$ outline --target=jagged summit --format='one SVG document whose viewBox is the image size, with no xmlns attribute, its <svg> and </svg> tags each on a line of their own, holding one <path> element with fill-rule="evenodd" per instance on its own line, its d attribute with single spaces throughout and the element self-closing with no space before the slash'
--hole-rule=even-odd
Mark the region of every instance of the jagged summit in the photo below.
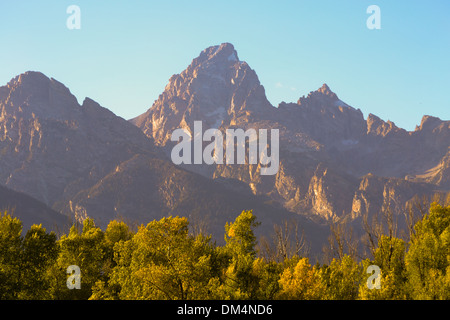
<svg viewBox="0 0 450 320">
<path fill-rule="evenodd" d="M 23 73 L 18 75 L 12 79 L 11 80 L 8 84 L 8 86 L 15 85 L 27 82 L 29 81 L 34 82 L 39 82 L 43 81 L 45 82 L 50 80 L 46 75 L 41 72 L 37 71 L 27 71 Z"/>
<path fill-rule="evenodd" d="M 416 131 L 421 130 L 432 130 L 444 122 L 440 119 L 440 118 L 428 115 L 424 115 L 422 118 L 420 126 L 416 126 Z"/>
<path fill-rule="evenodd" d="M 15 87 L 30 88 L 34 89 L 37 88 L 41 89 L 45 86 L 50 86 L 51 89 L 54 89 L 71 95 L 70 91 L 65 85 L 58 81 L 53 78 L 50 78 L 43 73 L 38 71 L 27 71 L 18 75 L 12 79 L 8 82 L 7 87 L 11 89 Z M 36 89 L 32 91 L 37 91 Z"/>
<path fill-rule="evenodd" d="M 258 78 L 255 71 L 246 63 L 239 60 L 237 52 L 231 43 L 223 43 L 219 45 L 209 47 L 200 52 L 199 56 L 193 59 L 191 64 L 179 74 L 172 75 L 163 92 L 147 112 L 135 118 L 129 120 L 140 128 L 149 136 L 153 137 L 158 144 L 164 145 L 168 140 L 166 133 L 179 127 L 190 128 L 194 121 L 204 121 L 204 128 L 218 128 L 223 125 L 244 122 L 249 122 L 250 118 L 256 113 L 260 114 L 274 108 L 266 98 L 265 91 Z"/>
<path fill-rule="evenodd" d="M 329 87 L 325 82 L 320 88 L 315 91 L 311 91 L 305 98 L 304 94 L 297 102 L 298 105 L 305 106 L 322 107 L 326 106 L 337 107 L 341 106 L 344 107 L 349 107 L 347 104 L 340 100 L 336 94 Z"/>
<path fill-rule="evenodd" d="M 338 100 L 340 101 L 338 97 L 329 87 L 325 82 L 320 88 L 315 91 L 311 91 L 307 96 L 307 97 L 303 96 L 298 100 L 297 104 L 301 105 L 305 103 L 307 101 L 324 101 L 322 102 L 333 100 Z"/>
<path fill-rule="evenodd" d="M 239 61 L 238 57 L 237 52 L 234 47 L 231 43 L 222 43 L 222 44 L 214 46 L 212 46 L 202 51 L 199 57 L 199 59 L 203 58 L 206 54 L 207 59 L 225 59 L 228 61 L 237 62 Z"/>
<path fill-rule="evenodd" d="M 238 68 L 245 63 L 239 60 L 237 52 L 234 47 L 231 43 L 222 43 L 222 44 L 209 47 L 200 52 L 199 56 L 193 59 L 192 63 L 181 73 L 181 77 L 187 77 L 192 76 L 193 72 L 197 73 L 201 70 L 208 70 L 221 75 L 226 76 L 227 70 L 235 65 L 237 65 Z"/>
<path fill-rule="evenodd" d="M 292 217 L 309 217 L 320 222 L 325 220 L 359 222 L 355 219 L 366 215 L 370 217 L 389 207 L 400 219 L 404 214 L 406 205 L 415 194 L 429 195 L 436 190 L 450 191 L 450 122 L 427 116 L 422 119 L 421 130 L 411 133 L 399 129 L 390 121 L 385 122 L 371 113 L 365 121 L 362 112 L 347 105 L 325 84 L 296 103 L 283 104 L 281 108 L 272 108 L 256 75 L 249 65 L 240 61 L 233 45 L 225 43 L 204 49 L 181 74 L 174 75 L 152 107 L 130 124 L 87 97 L 81 106 L 65 86 L 39 72 L 27 72 L 12 79 L 8 85 L 0 87 L 0 183 L 17 191 L 27 193 L 64 214 L 80 219 L 89 216 L 106 222 L 119 216 L 142 222 L 172 214 L 195 214 L 223 230 L 223 219 L 228 219 L 244 208 L 254 208 L 263 222 L 280 224 L 286 216 L 279 215 L 286 209 Z M 205 165 L 176 167 L 167 156 L 172 149 L 171 134 L 178 128 L 192 129 L 194 121 L 202 121 L 202 129 L 218 128 L 224 132 L 228 129 L 279 129 L 279 170 L 274 177 L 261 177 L 259 164 L 227 165 Z"/>
<path fill-rule="evenodd" d="M 32 71 L 28 71 L 11 79 L 6 86 L 1 87 L 0 102 L 1 109 L 7 114 L 14 115 L 20 115 L 20 117 L 28 118 L 36 116 L 44 118 L 52 118 L 57 119 L 68 118 L 72 112 L 78 112 L 79 105 L 75 96 L 71 93 L 69 89 L 60 82 L 40 72 Z"/>
<path fill-rule="evenodd" d="M 317 91 L 318 92 L 327 96 L 336 97 L 337 97 L 336 95 L 329 87 L 325 82 Z"/>
</svg>

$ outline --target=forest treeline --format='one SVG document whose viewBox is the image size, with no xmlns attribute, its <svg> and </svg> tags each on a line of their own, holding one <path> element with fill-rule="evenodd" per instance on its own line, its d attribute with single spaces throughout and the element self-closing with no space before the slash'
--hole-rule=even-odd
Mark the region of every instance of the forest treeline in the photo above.
<svg viewBox="0 0 450 320">
<path fill-rule="evenodd" d="M 376 233 L 374 229 L 368 232 L 373 257 L 361 259 L 341 250 L 339 233 L 334 232 L 338 255 L 325 263 L 314 263 L 301 254 L 301 241 L 294 241 L 293 250 L 287 250 L 288 242 L 283 240 L 287 235 L 280 226 L 274 238 L 278 238 L 274 249 L 266 250 L 257 241 L 254 231 L 258 224 L 256 217 L 251 210 L 242 212 L 234 221 L 225 225 L 224 245 L 217 245 L 210 236 L 191 232 L 188 219 L 181 217 L 168 217 L 153 221 L 134 230 L 123 221 L 112 220 L 104 231 L 97 227 L 92 219 L 85 219 L 82 225 L 73 225 L 68 233 L 58 237 L 54 232 L 47 232 L 41 225 L 34 225 L 24 234 L 21 221 L 5 212 L 0 215 L 0 299 L 7 299 L 450 299 L 450 208 L 433 203 L 425 214 L 411 226 L 411 235 L 407 242 L 390 232 Z M 80 289 L 69 289 L 67 267 L 77 265 L 80 271 Z M 380 274 L 366 273 L 370 265 L 379 266 Z M 380 289 L 374 288 L 374 279 L 379 277 Z"/>
</svg>

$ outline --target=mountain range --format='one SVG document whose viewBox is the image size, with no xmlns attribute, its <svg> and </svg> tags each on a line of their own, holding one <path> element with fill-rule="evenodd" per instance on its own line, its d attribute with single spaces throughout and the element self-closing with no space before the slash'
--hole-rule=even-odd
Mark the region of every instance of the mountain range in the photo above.
<svg viewBox="0 0 450 320">
<path fill-rule="evenodd" d="M 293 103 L 282 102 L 276 107 L 269 102 L 255 71 L 244 61 L 240 60 L 232 44 L 225 43 L 204 49 L 184 71 L 171 77 L 164 91 L 146 112 L 128 122 L 87 97 L 80 106 L 74 95 L 62 83 L 39 72 L 28 71 L 17 76 L 0 89 L 0 195 L 0 206 L 17 207 L 16 216 L 33 215 L 33 221 L 41 220 L 49 226 L 67 223 L 67 218 L 80 221 L 90 216 L 103 228 L 110 220 L 120 218 L 140 224 L 169 215 L 188 216 L 197 229 L 205 229 L 219 239 L 223 236 L 225 222 L 233 220 L 243 210 L 253 209 L 261 224 L 260 234 L 271 232 L 274 223 L 280 224 L 284 221 L 297 221 L 310 241 L 313 250 L 319 250 L 328 236 L 328 223 L 343 221 L 358 222 L 364 215 L 373 216 L 389 209 L 400 221 L 400 226 L 405 226 L 404 213 L 415 197 L 450 193 L 450 122 L 431 116 L 424 116 L 414 131 L 407 131 L 372 114 L 364 118 L 363 113 L 342 101 L 326 84 Z M 260 164 L 222 164 L 174 165 L 169 156 L 174 144 L 169 137 L 176 128 L 183 128 L 192 133 L 193 121 L 202 121 L 203 129 L 216 128 L 222 131 L 234 128 L 279 129 L 279 169 L 276 175 L 259 175 Z M 2 195 L 14 192 L 19 204 L 21 196 L 36 202 L 29 206 L 42 209 L 33 211 L 2 201 Z"/>
</svg>

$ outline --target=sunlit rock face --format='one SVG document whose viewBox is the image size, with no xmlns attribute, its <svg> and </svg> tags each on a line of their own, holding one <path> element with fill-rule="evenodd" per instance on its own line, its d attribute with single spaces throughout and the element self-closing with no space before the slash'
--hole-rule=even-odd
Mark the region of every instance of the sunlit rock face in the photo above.
<svg viewBox="0 0 450 320">
<path fill-rule="evenodd" d="M 293 102 L 280 102 L 277 107 L 270 104 L 255 71 L 239 56 L 233 45 L 226 43 L 204 49 L 184 71 L 171 77 L 164 91 L 145 113 L 126 122 L 88 97 L 80 104 L 63 84 L 38 72 L 27 72 L 19 75 L 0 88 L 0 184 L 32 196 L 59 213 L 80 220 L 93 216 L 104 224 L 120 216 L 140 223 L 167 215 L 195 216 L 197 220 L 209 221 L 220 239 L 224 223 L 231 220 L 244 209 L 256 209 L 263 223 L 262 230 L 271 230 L 273 223 L 292 218 L 301 219 L 311 233 L 324 231 L 317 226 L 333 221 L 358 221 L 364 215 L 374 215 L 387 210 L 393 211 L 401 221 L 404 217 L 405 207 L 418 195 L 446 194 L 450 189 L 450 122 L 426 115 L 415 131 L 409 132 L 370 113 L 365 119 L 362 111 L 346 103 L 326 84 Z M 262 176 L 260 164 L 205 164 L 177 166 L 170 159 L 170 151 L 175 144 L 170 138 L 174 129 L 183 128 L 191 132 L 195 121 L 201 121 L 204 130 L 216 128 L 224 132 L 228 129 L 279 129 L 279 168 L 275 175 Z"/>
<path fill-rule="evenodd" d="M 374 214 L 392 204 L 399 215 L 408 200 L 416 194 L 429 194 L 437 191 L 449 191 L 449 131 L 450 122 L 427 116 L 413 133 L 398 127 L 391 121 L 385 121 L 370 113 L 365 120 L 362 111 L 345 103 L 326 84 L 302 97 L 295 103 L 281 102 L 276 108 L 270 104 L 255 72 L 244 62 L 240 60 L 234 47 L 229 42 L 203 50 L 184 71 L 171 77 L 164 91 L 148 111 L 130 121 L 169 152 L 173 145 L 170 140 L 171 133 L 177 128 L 184 128 L 191 132 L 194 121 L 201 121 L 206 128 L 219 128 L 223 130 L 230 128 L 280 129 L 280 162 L 278 174 L 266 178 L 258 174 L 258 165 L 189 165 L 184 167 L 212 179 L 230 179 L 242 182 L 256 195 L 266 195 L 292 212 L 308 216 L 319 221 L 339 220 L 348 217 L 357 217 L 364 213 Z M 367 175 L 380 178 L 377 183 L 378 187 L 361 190 L 360 186 L 367 180 Z M 388 198 L 394 194 L 398 202 Z"/>
</svg>

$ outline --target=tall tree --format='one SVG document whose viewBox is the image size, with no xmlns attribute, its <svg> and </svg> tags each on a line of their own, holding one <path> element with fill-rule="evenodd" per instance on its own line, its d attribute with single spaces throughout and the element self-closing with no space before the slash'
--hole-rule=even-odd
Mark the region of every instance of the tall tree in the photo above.
<svg viewBox="0 0 450 320">
<path fill-rule="evenodd" d="M 83 221 L 83 225 L 80 231 L 76 224 L 72 226 L 68 235 L 63 235 L 58 242 L 60 252 L 56 263 L 53 267 L 51 271 L 54 276 L 52 282 L 53 294 L 56 299 L 88 299 L 92 293 L 92 288 L 96 282 L 102 279 L 104 275 L 103 266 L 105 256 L 104 233 L 101 229 L 96 226 L 93 220 L 88 218 Z M 68 267 L 74 265 L 80 267 L 81 285 L 80 289 L 73 288 L 73 289 L 68 288 L 67 283 L 68 276 L 67 271 Z"/>
<path fill-rule="evenodd" d="M 416 233 L 412 236 L 410 247 L 406 256 L 406 266 L 412 298 L 421 299 L 450 299 L 450 277 L 448 273 L 450 269 L 450 207 L 442 207 L 436 203 L 432 203 L 428 214 L 423 217 L 414 227 Z"/>
<path fill-rule="evenodd" d="M 256 221 L 256 217 L 251 210 L 244 211 L 237 217 L 233 223 L 226 223 L 225 228 L 225 240 L 226 244 L 223 251 L 231 257 L 230 263 L 225 273 L 225 278 L 221 288 L 225 292 L 226 298 L 241 299 L 255 298 L 257 294 L 259 280 L 257 275 L 253 271 L 253 265 L 256 255 L 256 251 L 255 247 L 257 243 L 254 230 L 260 223 Z"/>
<path fill-rule="evenodd" d="M 18 270 L 21 274 L 21 279 L 22 289 L 20 295 L 20 299 L 52 299 L 50 291 L 51 276 L 49 272 L 50 267 L 55 264 L 58 256 L 58 250 L 55 232 L 47 233 L 45 228 L 40 225 L 32 225 L 24 237 L 22 247 L 22 269 Z"/>
<path fill-rule="evenodd" d="M 316 300 L 321 299 L 324 288 L 318 273 L 318 269 L 310 265 L 308 258 L 299 258 L 295 257 L 290 260 L 294 260 L 299 261 L 293 266 L 289 266 L 285 268 L 279 279 L 280 291 L 278 298 L 282 299 L 307 300 Z"/>
<path fill-rule="evenodd" d="M 322 284 L 323 290 L 321 297 L 322 299 L 331 300 L 352 300 L 357 299 L 359 284 L 362 278 L 362 268 L 353 258 L 348 255 L 344 255 L 341 259 L 333 259 L 329 265 L 324 265 L 318 271 L 318 275 Z"/>
<path fill-rule="evenodd" d="M 22 230 L 22 224 L 20 220 L 16 218 L 14 218 L 6 212 L 0 213 L 0 299 L 18 299 L 18 294 L 21 290 L 20 274 L 22 258 L 22 252 L 21 248 L 22 242 L 22 238 L 21 234 Z"/>
<path fill-rule="evenodd" d="M 117 297 L 121 299 L 199 299 L 208 297 L 208 283 L 210 278 L 214 277 L 215 250 L 208 237 L 201 235 L 195 237 L 189 234 L 187 218 L 169 217 L 150 222 L 146 227 L 141 226 L 138 231 L 130 240 L 117 242 L 114 248 L 114 253 L 116 265 L 111 274 L 111 278 L 108 285 L 119 288 Z M 94 297 L 100 297 L 102 292 L 96 291 Z"/>
</svg>

